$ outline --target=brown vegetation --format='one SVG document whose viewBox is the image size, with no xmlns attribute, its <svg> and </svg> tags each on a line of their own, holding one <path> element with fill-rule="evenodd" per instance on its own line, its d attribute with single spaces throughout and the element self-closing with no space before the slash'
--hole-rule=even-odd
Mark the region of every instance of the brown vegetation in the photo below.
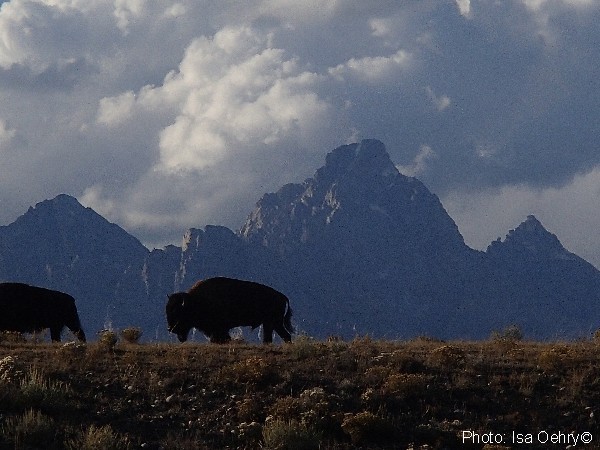
<svg viewBox="0 0 600 450">
<path fill-rule="evenodd" d="M 398 343 L 361 338 L 350 341 L 319 342 L 300 336 L 292 344 L 263 346 L 235 342 L 225 345 L 203 344 L 155 344 L 118 341 L 112 335 L 86 345 L 37 343 L 5 336 L 0 341 L 0 449 L 28 448 L 65 449 L 198 449 L 229 448 L 233 449 L 478 448 L 524 448 L 511 440 L 514 432 L 520 434 L 590 432 L 594 440 L 588 445 L 577 444 L 577 448 L 599 448 L 600 435 L 597 409 L 600 404 L 600 346 L 597 341 L 562 343 L 532 343 L 502 335 L 485 342 L 441 342 L 427 338 Z M 485 446 L 486 432 L 504 436 L 503 445 Z M 479 443 L 462 439 L 464 430 L 479 434 Z M 568 446 L 534 443 L 526 448 L 564 448 Z"/>
</svg>

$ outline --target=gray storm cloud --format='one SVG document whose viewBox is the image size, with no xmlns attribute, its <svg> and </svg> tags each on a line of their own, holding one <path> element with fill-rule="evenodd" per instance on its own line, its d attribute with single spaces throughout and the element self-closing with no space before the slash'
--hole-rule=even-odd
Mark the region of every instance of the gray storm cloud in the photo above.
<svg viewBox="0 0 600 450">
<path fill-rule="evenodd" d="M 569 219 L 598 207 L 598 193 L 600 83 L 596 66 L 600 56 L 599 3 L 585 0 L 555 0 L 423 2 L 354 1 L 300 2 L 264 1 L 200 3 L 193 1 L 10 0 L 0 7 L 0 165 L 11 168 L 0 179 L 0 223 L 9 223 L 34 203 L 62 192 L 70 193 L 129 230 L 150 246 L 178 241 L 186 228 L 215 222 L 237 228 L 262 193 L 278 189 L 284 183 L 301 181 L 322 164 L 326 152 L 353 139 L 376 138 L 383 140 L 398 168 L 418 177 L 438 194 L 472 246 L 480 247 L 515 226 L 527 213 L 536 213 L 574 251 L 600 264 L 600 243 L 589 242 L 600 221 L 591 216 L 569 228 Z"/>
</svg>

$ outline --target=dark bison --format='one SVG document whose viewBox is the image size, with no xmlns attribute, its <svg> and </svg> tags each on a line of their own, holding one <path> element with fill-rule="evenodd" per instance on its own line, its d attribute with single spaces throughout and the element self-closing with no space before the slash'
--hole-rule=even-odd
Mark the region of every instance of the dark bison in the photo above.
<svg viewBox="0 0 600 450">
<path fill-rule="evenodd" d="M 0 330 L 32 333 L 41 331 L 46 328 L 50 329 L 51 339 L 56 342 L 60 341 L 61 333 L 66 325 L 79 340 L 85 342 L 86 338 L 81 326 L 74 299 L 66 293 L 20 283 L 0 283 Z"/>
<path fill-rule="evenodd" d="M 286 342 L 291 342 L 291 321 L 292 311 L 287 297 L 273 288 L 258 283 L 222 277 L 216 277 L 197 282 L 187 293 L 182 292 L 169 295 L 166 310 L 167 321 L 169 331 L 176 334 L 180 342 L 186 342 L 191 327 L 203 332 L 213 343 L 224 343 L 230 340 L 229 329 L 240 326 L 249 326 L 253 329 L 263 324 L 263 343 L 272 343 L 274 330 Z"/>
</svg>

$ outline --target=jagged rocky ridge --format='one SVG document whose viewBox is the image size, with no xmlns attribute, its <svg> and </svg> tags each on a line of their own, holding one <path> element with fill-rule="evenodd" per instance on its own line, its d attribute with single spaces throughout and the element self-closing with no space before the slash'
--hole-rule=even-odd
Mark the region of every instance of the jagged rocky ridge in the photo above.
<svg viewBox="0 0 600 450">
<path fill-rule="evenodd" d="M 264 194 L 237 233 L 219 225 L 186 231 L 181 245 L 148 251 L 138 240 L 65 194 L 40 203 L 13 223 L 0 229 L 0 279 L 22 281 L 68 291 L 77 298 L 84 326 L 93 332 L 111 324 L 115 327 L 141 326 L 149 339 L 167 339 L 164 317 L 165 294 L 189 288 L 196 280 L 220 274 L 267 283 L 286 293 L 292 299 L 297 329 L 315 337 L 369 335 L 376 337 L 399 338 L 426 335 L 444 338 L 482 338 L 510 324 L 517 324 L 532 338 L 559 338 L 583 336 L 600 327 L 600 273 L 591 264 L 571 253 L 532 216 L 482 253 L 469 248 L 440 202 L 418 179 L 400 175 L 380 141 L 368 140 L 338 148 L 327 155 L 325 165 L 303 183 L 286 185 L 275 193 Z"/>
</svg>

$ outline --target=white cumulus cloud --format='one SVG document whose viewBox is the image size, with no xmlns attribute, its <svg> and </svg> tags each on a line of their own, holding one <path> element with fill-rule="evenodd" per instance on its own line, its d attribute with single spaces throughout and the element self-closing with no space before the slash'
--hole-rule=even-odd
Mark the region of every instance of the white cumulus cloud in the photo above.
<svg viewBox="0 0 600 450">
<path fill-rule="evenodd" d="M 437 96 L 429 85 L 425 89 L 428 97 L 438 111 L 443 111 L 451 105 L 451 98 L 444 94 Z"/>
<path fill-rule="evenodd" d="M 248 27 L 227 27 L 210 36 L 197 37 L 187 47 L 177 69 L 168 73 L 159 85 L 146 85 L 137 92 L 129 91 L 99 100 L 96 123 L 110 128 L 140 128 L 150 116 L 156 123 L 155 133 L 157 156 L 153 165 L 128 191 L 127 209 L 118 210 L 110 199 L 112 193 L 106 186 L 96 185 L 86 191 L 85 198 L 88 205 L 110 212 L 115 220 L 137 227 L 144 225 L 165 226 L 165 221 L 189 222 L 193 216 L 202 214 L 208 219 L 224 214 L 223 202 L 233 204 L 243 196 L 248 208 L 242 214 L 232 206 L 224 221 L 231 226 L 231 218 L 241 219 L 267 185 L 274 190 L 290 179 L 301 166 L 305 175 L 314 170 L 323 150 L 323 142 L 338 143 L 346 131 L 336 129 L 339 119 L 330 102 L 319 93 L 327 77 L 305 69 L 296 58 L 271 45 L 271 35 Z M 168 220 L 161 209 L 149 210 L 147 205 L 169 199 L 183 209 L 171 212 Z M 175 200 L 183 196 L 190 197 L 186 200 Z"/>
<path fill-rule="evenodd" d="M 135 102 L 135 95 L 131 90 L 115 97 L 104 98 L 100 100 L 97 121 L 102 124 L 111 125 L 121 123 L 129 118 Z"/>
<path fill-rule="evenodd" d="M 314 89 L 319 80 L 318 75 L 302 70 L 294 59 L 286 56 L 284 50 L 269 47 L 269 35 L 261 35 L 248 28 L 228 28 L 217 32 L 213 38 L 205 37 L 194 40 L 187 49 L 177 71 L 168 75 L 161 86 L 148 87 L 140 92 L 139 105 L 151 103 L 160 109 L 166 104 L 175 105 L 176 113 L 172 122 L 160 132 L 160 167 L 168 169 L 201 170 L 230 158 L 242 156 L 245 151 L 257 152 L 259 146 L 276 151 L 273 147 L 290 142 L 313 144 L 305 139 L 319 132 L 331 112 L 329 104 L 315 93 Z M 131 94 L 124 94 L 115 98 L 102 100 L 100 117 L 119 115 L 119 111 L 130 109 Z"/>
<path fill-rule="evenodd" d="M 469 16 L 471 12 L 471 1 L 469 0 L 455 0 L 461 15 L 466 17 L 470 17 Z"/>
<path fill-rule="evenodd" d="M 397 169 L 403 174 L 408 176 L 417 177 L 424 173 L 427 168 L 427 164 L 430 159 L 435 158 L 436 154 L 430 146 L 426 145 L 422 145 L 419 150 L 417 154 L 414 158 L 411 164 L 407 165 L 397 165 Z"/>
<path fill-rule="evenodd" d="M 349 77 L 356 78 L 361 81 L 375 82 L 386 81 L 391 81 L 397 78 L 400 71 L 410 68 L 411 54 L 401 49 L 389 56 L 368 56 L 360 58 L 352 58 L 344 63 L 330 69 L 329 73 L 340 80 L 344 80 Z"/>
</svg>

